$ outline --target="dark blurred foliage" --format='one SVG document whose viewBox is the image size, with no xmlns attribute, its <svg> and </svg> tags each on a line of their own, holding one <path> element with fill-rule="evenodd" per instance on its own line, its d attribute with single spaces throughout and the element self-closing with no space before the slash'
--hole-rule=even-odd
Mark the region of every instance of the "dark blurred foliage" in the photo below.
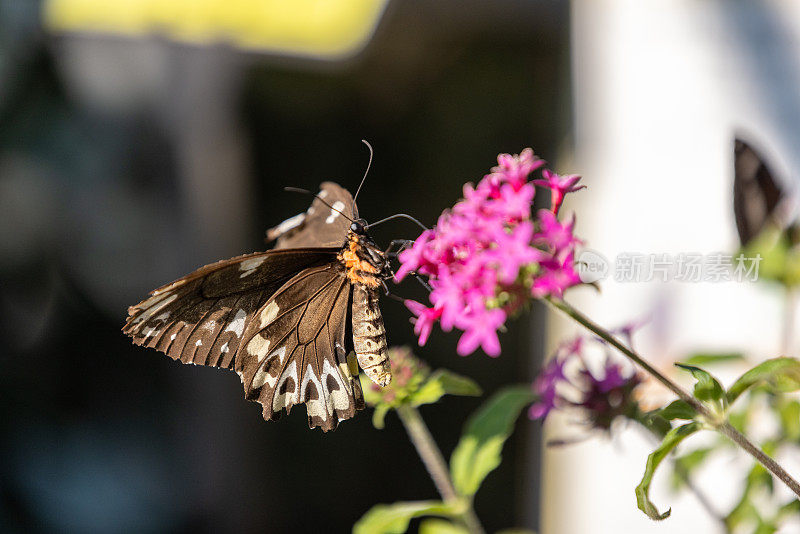
<svg viewBox="0 0 800 534">
<path fill-rule="evenodd" d="M 545 2 L 413 2 L 391 4 L 373 41 L 359 57 L 335 64 L 289 60 L 226 49 L 186 47 L 155 38 L 139 41 L 87 36 L 53 37 L 39 29 L 39 3 L 5 0 L 0 3 L 0 326 L 3 338 L 0 369 L 0 531 L 12 532 L 345 531 L 375 503 L 436 497 L 436 493 L 396 417 L 389 416 L 385 430 L 374 430 L 366 412 L 327 435 L 307 429 L 303 408 L 274 424 L 262 421 L 259 406 L 245 401 L 235 373 L 178 364 L 160 353 L 135 347 L 120 332 L 127 307 L 161 284 L 217 259 L 264 248 L 263 230 L 306 208 L 309 198 L 281 191 L 286 184 L 313 189 L 323 180 L 333 179 L 354 191 L 368 160 L 362 137 L 375 146 L 374 164 L 358 202 L 362 216 L 370 220 L 405 211 L 429 224 L 460 196 L 462 182 L 479 179 L 499 153 L 531 146 L 545 158 L 554 159 L 568 122 L 566 5 Z M 538 437 L 535 424 L 524 419 L 505 451 L 506 463 L 487 480 L 477 498 L 477 510 L 489 530 L 524 524 L 535 528 L 538 517 Z M 537 309 L 532 318 L 518 321 L 504 337 L 504 354 L 495 360 L 478 353 L 464 359 L 455 355 L 455 335 L 436 335 L 417 353 L 434 368 L 447 367 L 476 379 L 488 394 L 503 384 L 529 381 L 539 359 L 543 329 Z M 455 447 L 463 422 L 481 399 L 447 398 L 421 410 L 446 455 Z M 382 305 L 391 344 L 410 344 L 414 341 L 406 309 L 386 298 Z M 417 228 L 401 219 L 374 229 L 377 242 L 417 236 Z M 421 299 L 420 288 L 407 281 L 395 292 Z"/>
</svg>

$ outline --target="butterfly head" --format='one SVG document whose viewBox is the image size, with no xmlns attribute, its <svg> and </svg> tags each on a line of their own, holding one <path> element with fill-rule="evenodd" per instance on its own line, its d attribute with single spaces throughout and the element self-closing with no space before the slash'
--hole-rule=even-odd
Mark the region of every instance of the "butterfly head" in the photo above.
<svg viewBox="0 0 800 534">
<path fill-rule="evenodd" d="M 350 232 L 360 236 L 369 237 L 366 230 L 367 224 L 366 219 L 358 218 L 353 220 L 350 226 Z"/>
</svg>

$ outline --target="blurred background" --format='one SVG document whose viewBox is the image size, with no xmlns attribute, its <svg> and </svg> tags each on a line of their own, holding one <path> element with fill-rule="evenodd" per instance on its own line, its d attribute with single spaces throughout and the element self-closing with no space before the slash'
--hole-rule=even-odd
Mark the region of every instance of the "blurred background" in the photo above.
<svg viewBox="0 0 800 534">
<path fill-rule="evenodd" d="M 436 492 L 395 416 L 378 432 L 365 412 L 328 435 L 309 430 L 301 411 L 269 425 L 261 419 L 259 405 L 244 402 L 238 376 L 218 370 L 177 364 L 160 353 L 133 346 L 120 331 L 127 309 L 152 289 L 212 261 L 264 248 L 263 230 L 307 208 L 309 198 L 282 191 L 288 185 L 312 189 L 327 179 L 355 190 L 368 160 L 361 138 L 371 141 L 376 156 L 359 201 L 360 214 L 371 221 L 402 211 L 429 223 L 460 196 L 463 182 L 480 180 L 499 152 L 517 152 L 530 145 L 558 171 L 580 173 L 589 187 L 566 206 L 579 212 L 578 234 L 609 258 L 623 251 L 647 253 L 713 252 L 737 247 L 731 206 L 733 133 L 743 129 L 756 138 L 790 190 L 800 167 L 800 5 L 786 1 L 675 0 L 644 5 L 633 0 L 349 1 L 207 0 L 0 0 L 0 528 L 4 532 L 344 532 L 375 503 L 435 498 Z M 635 433 L 543 453 L 540 425 L 522 418 L 504 453 L 505 460 L 477 495 L 476 510 L 489 531 L 520 525 L 548 533 L 715 531 L 691 497 L 671 501 L 674 512 L 668 523 L 652 524 L 634 505 L 633 492 L 650 444 Z M 643 352 L 667 362 L 698 346 L 735 346 L 768 356 L 777 351 L 781 296 L 739 284 L 619 284 L 607 279 L 601 298 L 587 290 L 576 301 L 603 324 L 614 325 L 649 314 L 656 318 L 641 339 Z M 437 335 L 417 354 L 431 364 L 472 376 L 489 394 L 504 384 L 530 381 L 548 348 L 574 330 L 537 309 L 504 334 L 502 358 L 455 356 L 455 335 Z M 455 445 L 466 417 L 481 400 L 446 398 L 422 412 L 447 456 Z M 386 298 L 383 309 L 391 344 L 414 343 L 406 309 Z M 416 237 L 415 227 L 398 220 L 375 229 L 377 242 Z M 724 482 L 709 476 L 710 492 L 725 503 Z M 548 431 L 556 436 L 571 425 L 566 420 Z M 384 462 L 379 471 L 366 464 L 378 455 Z M 413 297 L 418 289 L 409 285 L 397 290 Z M 657 484 L 655 498 L 669 495 Z"/>
</svg>

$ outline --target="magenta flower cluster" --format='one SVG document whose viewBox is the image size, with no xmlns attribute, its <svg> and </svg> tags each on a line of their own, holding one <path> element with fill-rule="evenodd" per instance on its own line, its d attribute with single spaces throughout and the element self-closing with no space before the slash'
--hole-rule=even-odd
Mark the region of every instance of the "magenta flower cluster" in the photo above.
<svg viewBox="0 0 800 534">
<path fill-rule="evenodd" d="M 538 400 L 529 408 L 529 418 L 534 419 L 545 419 L 553 410 L 568 407 L 581 408 L 593 427 L 608 430 L 616 417 L 626 415 L 632 417 L 637 413 L 636 403 L 633 397 L 633 391 L 642 381 L 640 376 L 631 368 L 607 353 L 600 372 L 590 370 L 584 357 L 584 350 L 587 340 L 579 336 L 573 340 L 563 344 L 557 349 L 556 353 L 543 368 L 533 383 L 533 388 Z M 605 343 L 594 338 L 595 343 Z"/>
<path fill-rule="evenodd" d="M 545 168 L 542 180 L 528 181 L 529 174 L 546 164 L 529 147 L 517 155 L 504 154 L 498 155 L 498 164 L 475 186 L 467 183 L 463 189 L 463 199 L 441 214 L 434 229 L 425 231 L 410 248 L 399 255 L 401 266 L 396 275 L 398 282 L 410 273 L 417 273 L 428 277 L 432 291 L 430 295 L 431 307 L 415 301 L 405 301 L 415 317 L 415 332 L 419 337 L 419 344 L 424 345 L 437 321 L 445 332 L 455 328 L 463 331 L 457 346 L 458 354 L 468 355 L 480 347 L 490 356 L 498 356 L 501 350 L 498 333 L 508 318 L 532 298 L 561 297 L 566 289 L 580 283 L 574 264 L 574 250 L 579 241 L 573 234 L 575 220 L 559 221 L 558 214 L 565 194 L 583 188 L 576 185 L 579 177 L 573 175 L 561 177 Z M 536 192 L 536 184 L 551 189 L 551 208 L 532 215 L 532 205 Z"/>
</svg>

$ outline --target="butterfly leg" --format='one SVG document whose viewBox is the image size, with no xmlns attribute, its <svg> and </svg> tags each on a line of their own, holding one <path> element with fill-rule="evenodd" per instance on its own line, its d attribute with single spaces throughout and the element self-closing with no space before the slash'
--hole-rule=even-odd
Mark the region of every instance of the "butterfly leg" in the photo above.
<svg viewBox="0 0 800 534">
<path fill-rule="evenodd" d="M 405 249 L 414 244 L 414 240 L 396 239 L 392 240 L 384 253 L 384 256 L 392 258 L 397 256 L 401 252 Z M 391 249 L 399 246 L 396 251 Z"/>
</svg>

